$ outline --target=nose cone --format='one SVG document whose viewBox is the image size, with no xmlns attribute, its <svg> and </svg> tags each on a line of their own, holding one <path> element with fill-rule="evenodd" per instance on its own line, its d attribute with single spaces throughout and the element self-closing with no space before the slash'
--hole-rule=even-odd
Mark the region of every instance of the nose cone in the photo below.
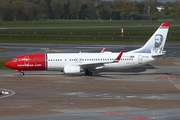
<svg viewBox="0 0 180 120">
<path fill-rule="evenodd" d="M 11 68 L 13 68 L 11 66 L 12 62 L 10 61 L 9 61 L 5 63 L 5 66 Z"/>
</svg>

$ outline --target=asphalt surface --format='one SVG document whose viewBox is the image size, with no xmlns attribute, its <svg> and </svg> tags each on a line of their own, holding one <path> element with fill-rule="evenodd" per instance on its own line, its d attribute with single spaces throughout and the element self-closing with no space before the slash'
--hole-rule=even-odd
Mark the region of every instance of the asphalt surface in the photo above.
<svg viewBox="0 0 180 120">
<path fill-rule="evenodd" d="M 130 69 L 111 71 L 105 71 L 97 73 L 94 73 L 94 76 L 86 76 L 82 73 L 73 75 L 65 75 L 58 71 L 54 72 L 50 71 L 44 71 L 32 72 L 34 71 L 25 72 L 25 76 L 21 76 L 16 72 L 12 70 L 0 70 L 0 89 L 13 91 L 11 95 L 13 96 L 4 97 L 0 98 L 0 120 L 33 120 L 42 119 L 47 120 L 51 119 L 56 120 L 62 119 L 63 120 L 92 120 L 96 119 L 103 120 L 179 120 L 180 116 L 180 61 L 179 57 L 180 51 L 179 44 L 169 44 L 164 48 L 167 52 L 165 59 L 158 61 L 153 64 Z M 0 53 L 0 57 L 9 57 L 29 53 L 54 52 L 100 52 L 103 47 L 106 46 L 108 51 L 118 52 L 122 50 L 127 51 L 135 49 L 143 45 L 133 45 L 133 47 L 129 45 L 61 45 L 45 44 L 41 45 L 29 44 L 0 44 L 0 48 L 4 47 L 13 50 L 10 52 L 4 52 Z"/>
</svg>

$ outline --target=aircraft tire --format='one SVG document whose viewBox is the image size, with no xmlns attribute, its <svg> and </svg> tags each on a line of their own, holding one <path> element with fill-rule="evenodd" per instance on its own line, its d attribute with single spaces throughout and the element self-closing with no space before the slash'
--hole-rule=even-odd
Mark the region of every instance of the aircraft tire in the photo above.
<svg viewBox="0 0 180 120">
<path fill-rule="evenodd" d="M 92 76 L 92 72 L 90 71 L 88 71 L 88 76 Z"/>
<path fill-rule="evenodd" d="M 19 75 L 24 76 L 24 72 L 20 72 L 22 73 Z"/>
<path fill-rule="evenodd" d="M 88 70 L 86 70 L 85 73 L 86 76 L 92 76 L 92 72 Z"/>
</svg>

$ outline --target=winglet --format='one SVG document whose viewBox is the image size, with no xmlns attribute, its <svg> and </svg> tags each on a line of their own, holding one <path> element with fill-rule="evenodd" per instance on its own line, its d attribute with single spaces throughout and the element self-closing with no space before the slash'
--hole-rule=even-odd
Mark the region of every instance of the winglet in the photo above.
<svg viewBox="0 0 180 120">
<path fill-rule="evenodd" d="M 121 51 L 119 55 L 117 57 L 114 62 L 116 62 L 120 61 L 121 58 L 124 51 Z"/>
<path fill-rule="evenodd" d="M 106 51 L 106 47 L 103 47 L 102 51 L 100 52 L 103 53 Z"/>
</svg>

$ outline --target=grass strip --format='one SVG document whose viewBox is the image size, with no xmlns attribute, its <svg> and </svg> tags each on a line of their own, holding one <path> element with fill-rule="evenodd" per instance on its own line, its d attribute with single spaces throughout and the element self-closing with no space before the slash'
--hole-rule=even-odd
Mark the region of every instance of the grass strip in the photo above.
<svg viewBox="0 0 180 120">
<path fill-rule="evenodd" d="M 12 57 L 8 57 L 4 58 L 0 58 L 0 70 L 10 70 L 10 68 L 7 68 L 5 65 L 6 62 L 12 59 Z"/>
</svg>

